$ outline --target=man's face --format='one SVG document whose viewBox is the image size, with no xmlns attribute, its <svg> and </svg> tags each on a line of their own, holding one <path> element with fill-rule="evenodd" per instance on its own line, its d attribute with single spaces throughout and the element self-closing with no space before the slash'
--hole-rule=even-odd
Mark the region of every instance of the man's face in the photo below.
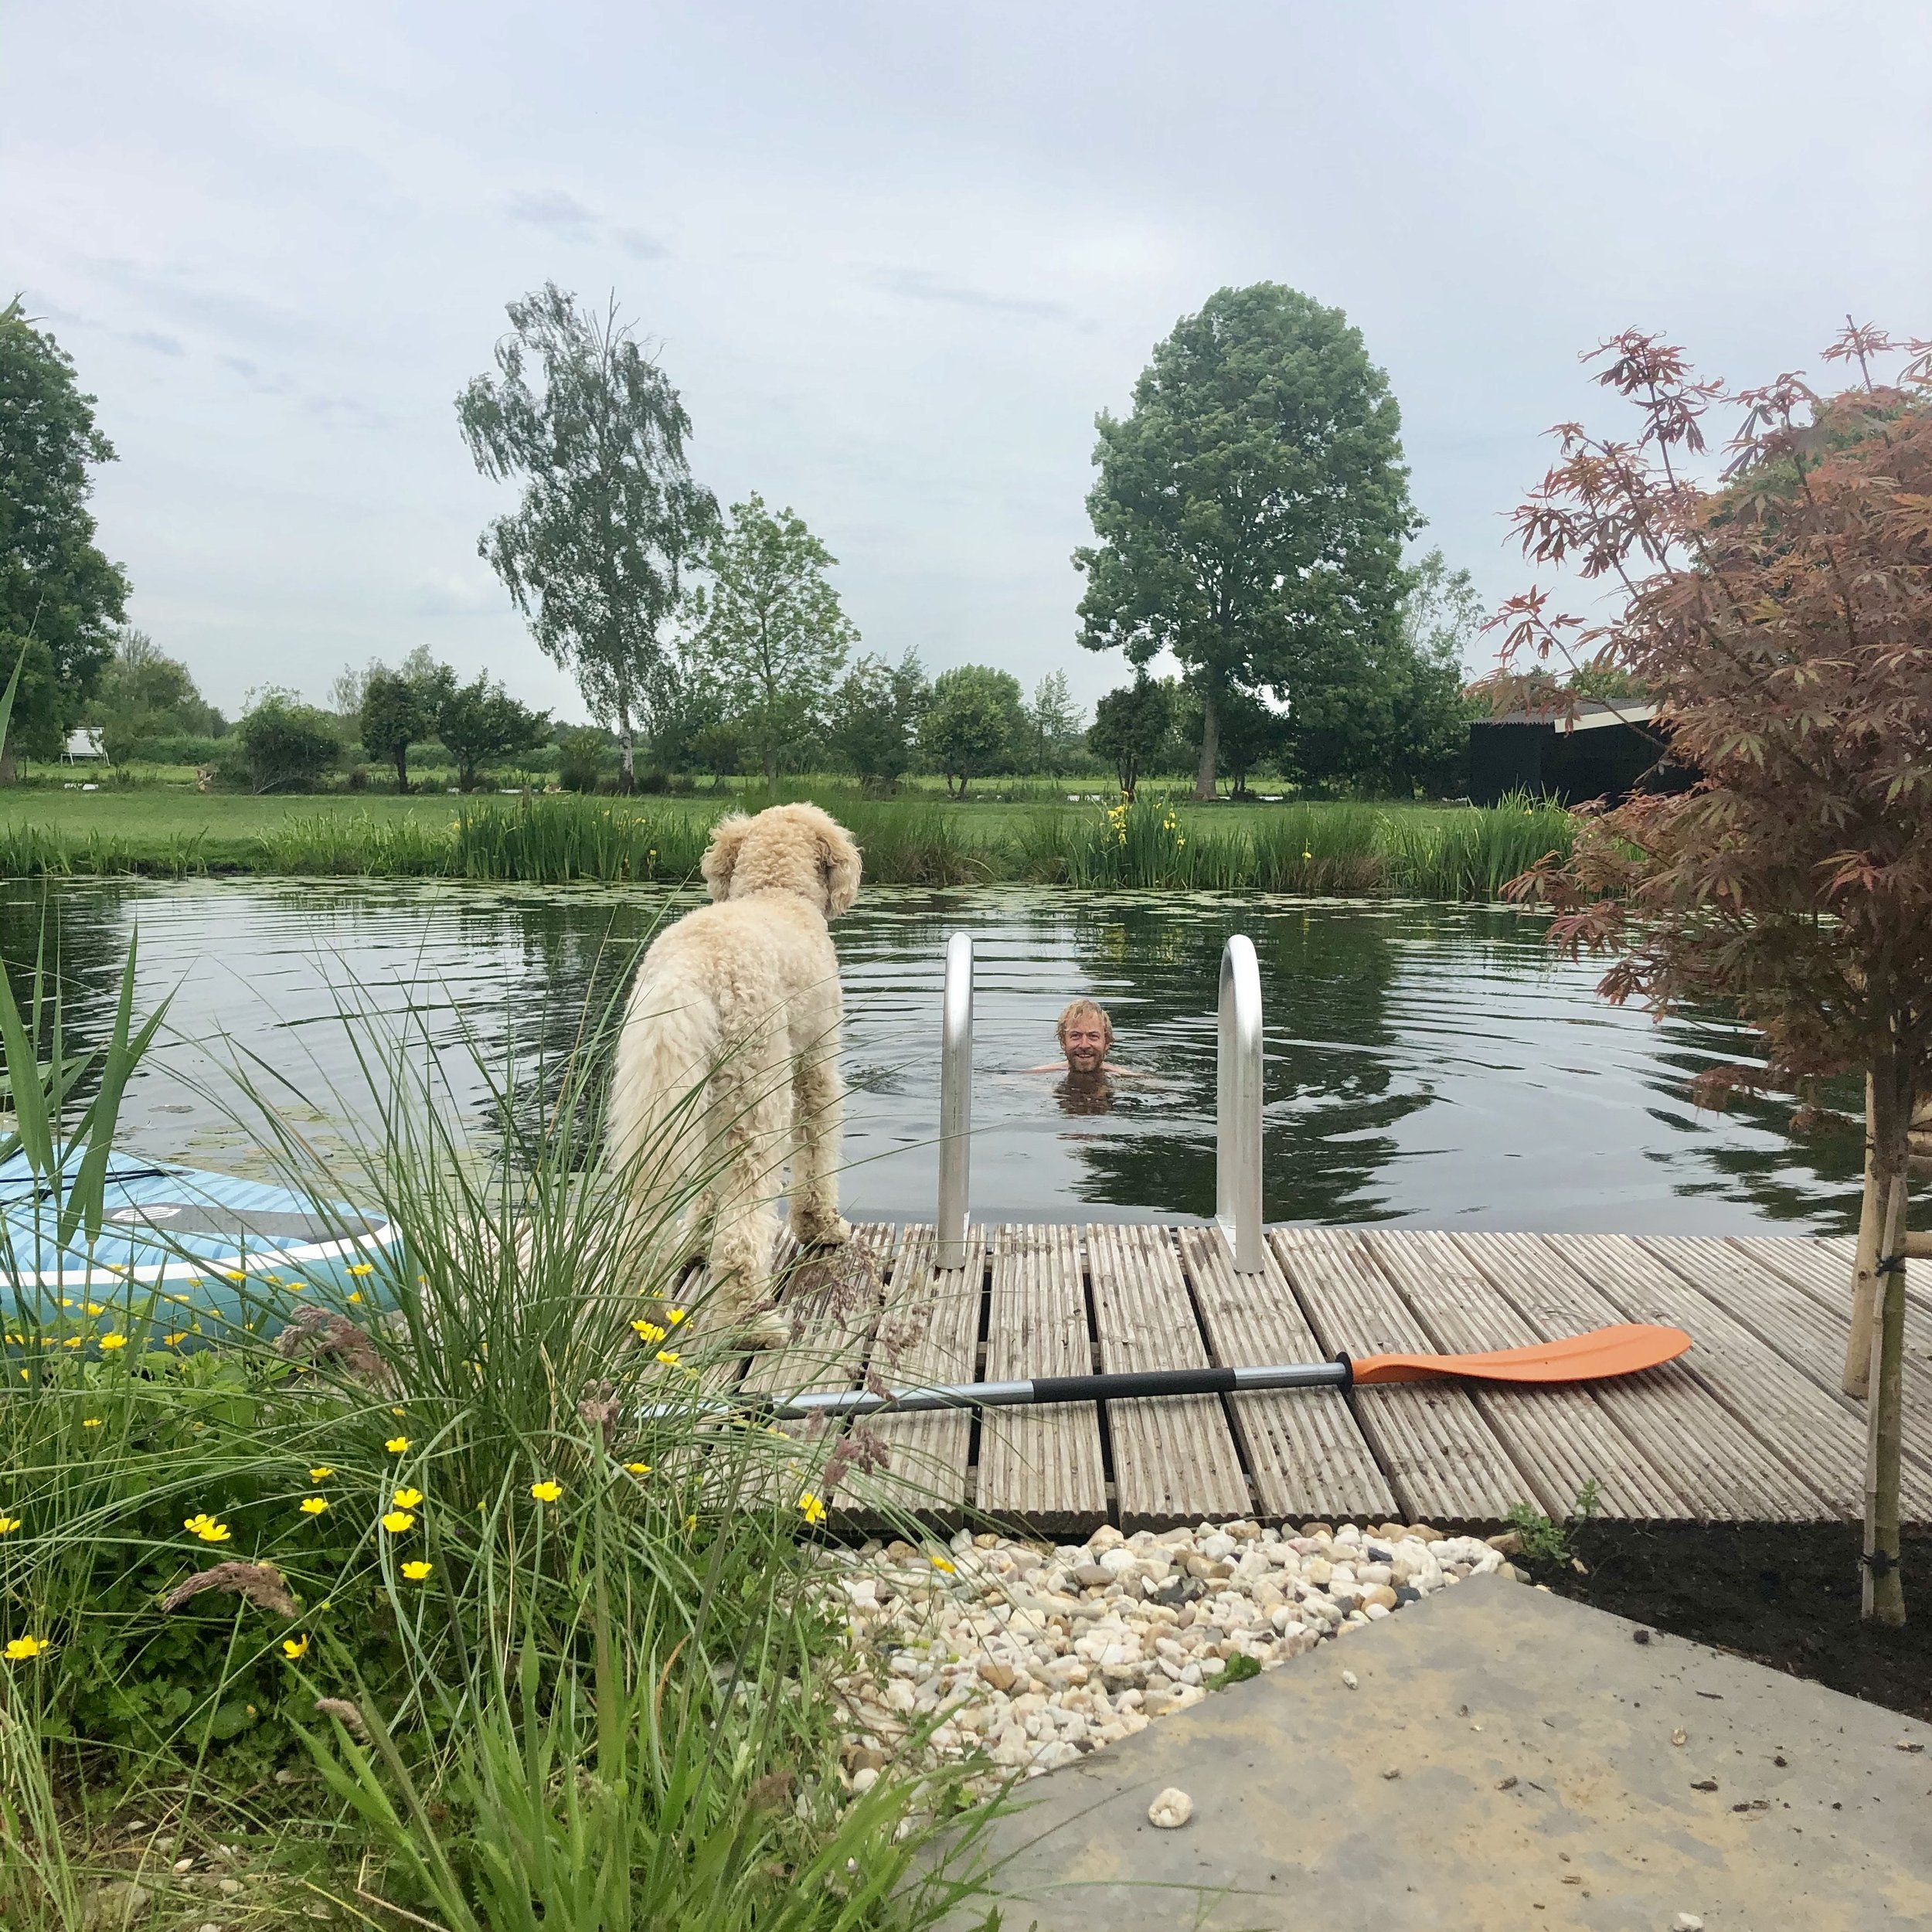
<svg viewBox="0 0 1932 1932">
<path fill-rule="evenodd" d="M 1107 1049 L 1107 1036 L 1099 1020 L 1082 1015 L 1066 1023 L 1062 1046 L 1070 1071 L 1090 1074 L 1098 1071 L 1104 1063 Z"/>
</svg>

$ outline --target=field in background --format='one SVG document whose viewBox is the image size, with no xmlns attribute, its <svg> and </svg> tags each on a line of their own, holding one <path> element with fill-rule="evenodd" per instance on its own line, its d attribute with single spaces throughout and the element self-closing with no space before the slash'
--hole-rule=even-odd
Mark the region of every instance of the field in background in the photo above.
<svg viewBox="0 0 1932 1932">
<path fill-rule="evenodd" d="M 1568 851 L 1572 821 L 1562 809 L 1526 801 L 1488 808 L 1349 803 L 1219 804 L 1207 807 L 1143 793 L 1131 811 L 1094 804 L 948 802 L 918 793 L 884 801 L 802 781 L 781 788 L 781 796 L 814 796 L 849 826 L 865 848 L 867 876 L 876 883 L 934 886 L 1006 880 L 1084 889 L 1152 888 L 1487 900 L 1546 852 Z M 302 876 L 447 878 L 560 883 L 578 880 L 681 882 L 694 876 L 710 822 L 724 809 L 768 802 L 763 792 L 668 795 L 624 800 L 572 795 L 255 798 L 152 788 L 79 792 L 22 789 L 0 804 L 0 876 L 141 874 L 175 877 L 232 871 Z"/>
</svg>

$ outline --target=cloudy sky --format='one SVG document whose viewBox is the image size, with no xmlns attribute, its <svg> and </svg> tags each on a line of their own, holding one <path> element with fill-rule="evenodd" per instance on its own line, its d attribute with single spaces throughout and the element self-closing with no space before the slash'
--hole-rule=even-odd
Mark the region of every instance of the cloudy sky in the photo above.
<svg viewBox="0 0 1932 1932">
<path fill-rule="evenodd" d="M 103 545 L 131 574 L 134 615 L 228 707 L 267 682 L 321 696 L 340 665 L 426 645 L 461 668 L 488 666 L 525 697 L 582 715 L 567 681 L 540 659 L 474 549 L 478 530 L 508 499 L 475 474 L 456 430 L 452 398 L 488 362 L 506 300 L 549 279 L 622 307 L 655 341 L 695 420 L 694 467 L 726 502 L 753 489 L 797 508 L 842 560 L 837 580 L 869 648 L 1070 675 L 1087 700 L 1120 679 L 1120 661 L 1080 650 L 1073 617 L 1095 410 L 1122 407 L 1152 343 L 1218 286 L 1274 278 L 1345 309 L 1393 380 L 1427 535 L 1496 599 L 1522 583 L 1501 517 L 1543 466 L 1548 424 L 1596 408 L 1576 353 L 1626 324 L 1664 328 L 1733 380 L 1808 366 L 1845 312 L 1932 335 L 1932 11 L 1920 5 L 780 5 L 323 0 L 5 0 L 0 9 L 0 275 L 73 352 L 120 454 L 97 491 Z"/>
</svg>

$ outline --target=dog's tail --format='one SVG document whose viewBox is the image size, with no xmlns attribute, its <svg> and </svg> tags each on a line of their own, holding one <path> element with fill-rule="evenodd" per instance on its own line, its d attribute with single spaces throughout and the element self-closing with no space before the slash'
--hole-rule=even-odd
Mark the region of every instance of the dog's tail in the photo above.
<svg viewBox="0 0 1932 1932">
<path fill-rule="evenodd" d="M 651 979 L 648 962 L 634 993 L 620 1035 L 610 1100 L 607 1152 L 638 1210 L 677 1209 L 705 1185 L 713 1154 L 708 1136 L 708 1086 L 722 1054 L 721 1029 L 716 1004 L 700 988 L 663 986 Z"/>
</svg>

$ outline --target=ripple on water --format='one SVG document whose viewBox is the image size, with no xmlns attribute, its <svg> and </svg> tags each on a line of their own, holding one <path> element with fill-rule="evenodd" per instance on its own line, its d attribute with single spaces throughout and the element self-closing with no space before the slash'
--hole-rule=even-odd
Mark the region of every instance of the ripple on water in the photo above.
<svg viewBox="0 0 1932 1932">
<path fill-rule="evenodd" d="M 1213 1206 L 1214 1000 L 1221 944 L 1237 929 L 1255 939 L 1266 1007 L 1265 1208 L 1270 1219 L 1641 1232 L 1842 1231 L 1856 1222 L 1858 1147 L 1849 1134 L 1793 1138 L 1782 1107 L 1757 1103 L 1716 1117 L 1690 1107 L 1686 1083 L 1699 1066 L 1745 1051 L 1733 1028 L 1609 1008 L 1594 992 L 1599 968 L 1551 958 L 1538 920 L 1493 907 L 1137 893 L 1105 897 L 1002 887 L 934 893 L 875 888 L 836 929 L 847 1003 L 847 1199 L 861 1211 L 929 1215 L 937 1192 L 937 1013 L 945 935 L 971 930 L 978 954 L 973 1199 L 985 1213 L 1020 1217 L 1141 1209 L 1206 1214 Z M 128 1140 L 147 1151 L 233 1168 L 263 1161 L 256 1134 L 218 1102 L 224 1055 L 254 1055 L 289 1083 L 284 1101 L 326 1145 L 370 1112 L 345 1006 L 437 1049 L 456 1107 L 485 1121 L 488 1097 L 461 1041 L 529 1070 L 570 1049 L 586 1010 L 615 997 L 637 948 L 696 896 L 662 889 L 254 880 L 69 883 L 48 887 L 78 1031 L 99 1036 L 128 937 L 139 931 L 142 1002 L 171 998 L 168 1045 L 129 1093 Z M 1142 1074 L 1100 1112 L 1073 1107 L 1055 1079 L 1022 1070 L 1053 1056 L 1053 1017 L 1077 994 L 1104 1001 L 1115 1021 L 1120 1059 Z M 33 953 L 43 888 L 15 885 L 0 900 L 0 940 L 17 972 Z"/>
</svg>

